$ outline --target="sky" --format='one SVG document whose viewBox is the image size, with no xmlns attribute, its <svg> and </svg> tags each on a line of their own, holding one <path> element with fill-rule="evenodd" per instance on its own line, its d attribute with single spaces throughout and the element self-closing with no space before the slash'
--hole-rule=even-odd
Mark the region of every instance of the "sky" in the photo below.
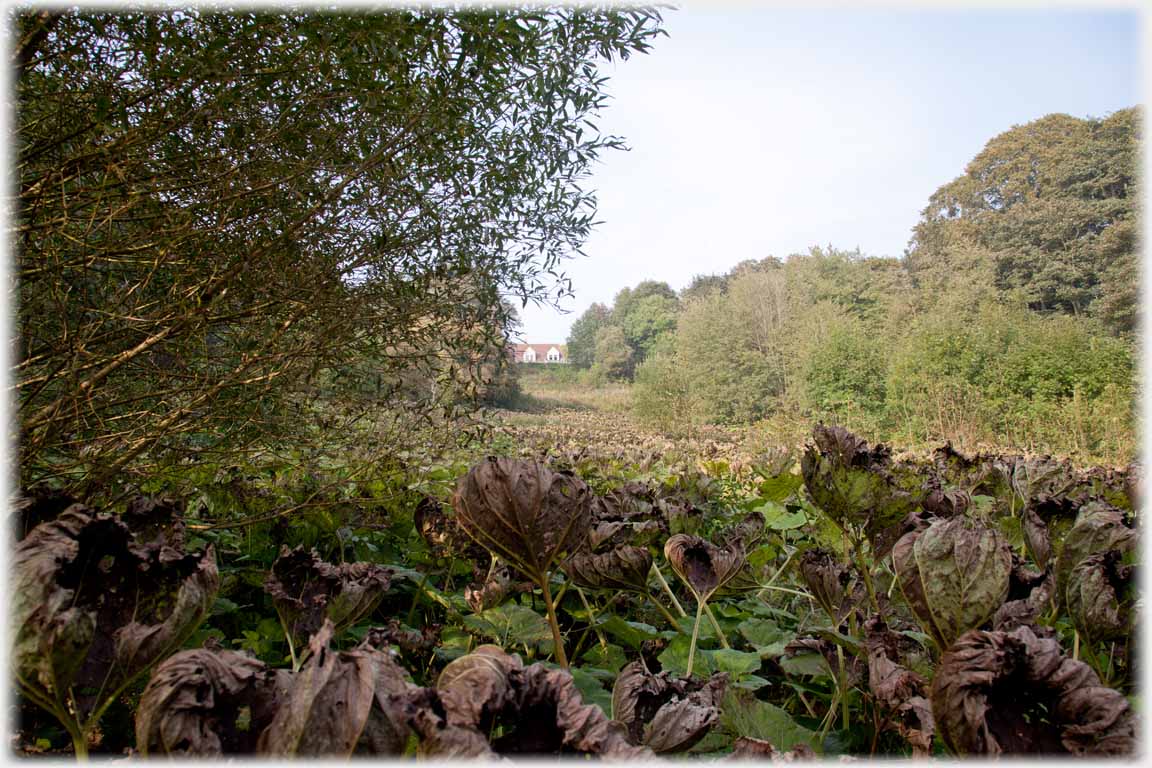
<svg viewBox="0 0 1152 768">
<path fill-rule="evenodd" d="M 800 10 L 695 4 L 663 12 L 668 36 L 657 39 L 650 53 L 604 67 L 612 99 L 598 121 L 603 132 L 623 136 L 631 151 L 604 153 L 588 185 L 597 190 L 599 226 L 586 241 L 585 254 L 564 264 L 575 295 L 560 304 L 568 313 L 531 305 L 520 310 L 523 340 L 533 343 L 564 342 L 573 321 L 594 301 L 610 305 L 618 290 L 654 278 L 680 291 L 697 274 L 723 273 L 742 260 L 807 252 L 812 245 L 858 248 L 867 255 L 900 257 L 929 195 L 956 177 L 993 136 L 1051 113 L 1098 117 L 1142 102 L 1141 15 L 1131 8 Z"/>
</svg>

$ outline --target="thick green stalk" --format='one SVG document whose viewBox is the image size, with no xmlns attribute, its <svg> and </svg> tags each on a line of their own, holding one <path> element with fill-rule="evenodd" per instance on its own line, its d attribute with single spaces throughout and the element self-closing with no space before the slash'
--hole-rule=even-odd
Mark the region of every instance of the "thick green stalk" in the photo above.
<svg viewBox="0 0 1152 768">
<path fill-rule="evenodd" d="M 644 593 L 669 623 L 671 627 L 682 634 L 685 634 L 683 629 L 679 625 L 676 619 L 671 613 L 655 596 L 650 593 Z"/>
<path fill-rule="evenodd" d="M 689 655 L 687 665 L 686 676 L 691 678 L 700 622 L 703 613 L 704 601 L 698 601 L 698 606 L 694 624 L 693 632 L 691 638 Z"/>
<path fill-rule="evenodd" d="M 725 636 L 713 614 L 710 606 L 704 601 L 704 609 L 723 649 L 730 649 L 730 645 L 727 641 Z"/>
<path fill-rule="evenodd" d="M 686 616 L 686 613 L 667 583 L 657 565 L 654 562 L 652 567 L 661 585 L 681 617 Z"/>
</svg>

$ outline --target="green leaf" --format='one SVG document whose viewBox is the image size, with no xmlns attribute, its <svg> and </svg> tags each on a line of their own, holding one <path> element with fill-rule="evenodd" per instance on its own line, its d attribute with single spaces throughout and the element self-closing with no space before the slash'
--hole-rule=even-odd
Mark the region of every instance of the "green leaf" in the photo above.
<svg viewBox="0 0 1152 768">
<path fill-rule="evenodd" d="M 609 644 L 605 647 L 597 644 L 582 655 L 582 660 L 587 664 L 607 670 L 613 673 L 618 672 L 628 661 L 623 648 L 614 644 Z"/>
<path fill-rule="evenodd" d="M 773 502 L 769 502 L 756 509 L 765 516 L 765 527 L 771 530 L 779 531 L 795 529 L 804 526 L 809 520 L 802 510 L 791 512 L 783 505 Z"/>
<path fill-rule="evenodd" d="M 720 722 L 722 727 L 737 737 L 747 737 L 767 740 L 780 750 L 787 751 L 797 744 L 806 744 L 818 753 L 823 751 L 819 734 L 800 725 L 784 710 L 772 704 L 758 700 L 750 691 L 730 687 L 724 698 Z"/>
<path fill-rule="evenodd" d="M 632 649 L 639 649 L 643 641 L 659 638 L 660 634 L 655 627 L 641 622 L 627 621 L 616 615 L 612 615 L 601 624 L 601 629 Z"/>
<path fill-rule="evenodd" d="M 715 668 L 719 671 L 727 672 L 734 677 L 749 674 L 760 669 L 761 659 L 758 653 L 740 651 L 732 649 L 719 649 L 710 652 Z"/>
<path fill-rule="evenodd" d="M 552 640 L 551 629 L 546 619 L 525 606 L 509 602 L 475 615 L 465 616 L 462 621 L 468 628 L 485 637 L 494 640 L 503 647 L 512 644 L 538 647 L 545 652 L 551 651 Z"/>
<path fill-rule="evenodd" d="M 781 658 L 779 662 L 782 669 L 789 674 L 819 677 L 833 677 L 832 672 L 829 667 L 826 660 L 821 654 L 813 652 L 803 652 L 794 656 Z"/>
<path fill-rule="evenodd" d="M 748 643 L 754 647 L 761 658 L 771 658 L 783 655 L 785 646 L 797 637 L 794 632 L 781 629 L 776 622 L 766 619 L 750 619 L 743 622 L 738 626 L 738 630 Z"/>
<path fill-rule="evenodd" d="M 569 671 L 578 690 L 585 704 L 594 704 L 600 708 L 606 716 L 611 717 L 612 698 L 611 693 L 606 690 L 599 679 L 583 669 L 573 666 Z"/>
<path fill-rule="evenodd" d="M 690 638 L 682 635 L 678 635 L 670 641 L 669 645 L 658 657 L 663 669 L 675 676 L 684 676 L 687 672 L 688 653 L 690 646 Z M 710 653 L 697 647 L 693 667 L 693 674 L 700 676 L 705 676 L 717 671 L 714 660 Z"/>
</svg>

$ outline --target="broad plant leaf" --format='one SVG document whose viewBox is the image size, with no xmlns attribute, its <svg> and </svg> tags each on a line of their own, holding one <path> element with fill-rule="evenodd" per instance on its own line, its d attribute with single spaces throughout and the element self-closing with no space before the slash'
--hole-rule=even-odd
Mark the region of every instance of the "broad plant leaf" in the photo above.
<svg viewBox="0 0 1152 768">
<path fill-rule="evenodd" d="M 136 714 L 136 744 L 143 756 L 213 757 L 255 753 L 259 735 L 271 722 L 281 701 L 291 686 L 292 673 L 284 670 L 274 670 L 253 657 L 232 651 L 197 649 L 178 653 L 157 666 L 141 697 Z"/>
<path fill-rule="evenodd" d="M 801 745 L 818 752 L 823 750 L 819 734 L 800 725 L 784 710 L 772 704 L 759 700 L 748 691 L 733 688 L 726 693 L 721 705 L 721 727 L 736 737 L 744 737 L 766 741 L 781 750 L 789 750 Z"/>
<path fill-rule="evenodd" d="M 546 619 L 525 606 L 510 602 L 477 614 L 463 617 L 462 621 L 467 628 L 502 645 L 512 644 L 538 647 L 550 649 L 552 642 L 551 630 Z"/>
<path fill-rule="evenodd" d="M 20 688 L 28 698 L 57 715 L 73 719 L 77 728 L 87 730 L 128 685 L 182 645 L 211 610 L 220 584 L 212 546 L 197 554 L 183 553 L 183 523 L 171 516 L 175 509 L 165 506 L 166 527 L 155 519 L 139 534 L 120 520 L 75 503 L 52 521 L 38 525 L 18 544 L 13 556 L 12 619 L 15 631 L 12 662 Z"/>
<path fill-rule="evenodd" d="M 698 601 L 706 602 L 714 592 L 736 576 L 745 562 L 745 551 L 739 542 L 725 548 L 718 547 L 699 537 L 685 534 L 678 534 L 669 538 L 664 547 L 665 557 L 676 573 L 692 591 Z"/>
<path fill-rule="evenodd" d="M 564 571 L 575 584 L 585 587 L 609 589 L 646 593 L 648 580 L 654 559 L 646 547 L 620 546 L 600 554 L 581 552 L 573 555 L 563 565 Z"/>
<path fill-rule="evenodd" d="M 554 472 L 541 462 L 489 457 L 476 465 L 459 481 L 453 500 L 457 522 L 471 538 L 527 575 L 539 584 L 549 569 L 564 556 L 585 547 L 591 518 L 591 493 L 583 482 L 570 472 Z"/>
<path fill-rule="evenodd" d="M 1103 686 L 1088 664 L 1065 657 L 1056 639 L 1039 637 L 1027 626 L 1008 632 L 970 631 L 958 640 L 941 659 L 932 683 L 932 703 L 939 734 L 953 752 L 963 755 L 1035 754 L 1070 754 L 1080 756 L 1132 755 L 1136 748 L 1136 718 L 1127 699 L 1119 692 Z M 1046 711 L 1047 717 L 1035 717 L 1037 711 Z"/>
<path fill-rule="evenodd" d="M 391 571 L 383 566 L 365 562 L 334 564 L 323 561 L 315 550 L 307 551 L 302 547 L 291 550 L 284 546 L 265 583 L 265 590 L 271 597 L 278 613 L 291 636 L 294 647 L 303 648 L 327 620 L 332 622 L 337 634 L 369 614 L 379 604 L 390 585 Z"/>
<path fill-rule="evenodd" d="M 893 560 L 903 593 L 924 629 L 933 636 L 942 650 L 966 631 L 979 626 L 990 618 L 1006 599 L 1012 567 L 1011 551 L 998 533 L 973 520 L 960 517 L 934 522 L 926 531 L 906 534 L 893 550 Z"/>
<path fill-rule="evenodd" d="M 719 704 L 727 685 L 727 675 L 718 673 L 705 680 L 673 676 L 668 670 L 654 675 L 649 673 L 640 662 L 633 662 L 622 670 L 615 683 L 612 694 L 612 717 L 626 727 L 632 744 L 645 744 L 658 754 L 686 751 L 701 740 L 719 719 Z"/>
<path fill-rule="evenodd" d="M 388 654 L 367 646 L 344 652 L 333 652 L 328 646 L 334 632 L 334 624 L 326 619 L 319 631 L 311 637 L 309 658 L 295 676 L 272 721 L 260 735 L 258 749 L 263 755 L 285 757 L 322 757 L 345 758 L 357 753 L 375 755 L 401 755 L 407 745 L 409 729 L 403 703 L 412 686 L 406 681 L 404 672 Z"/>
</svg>

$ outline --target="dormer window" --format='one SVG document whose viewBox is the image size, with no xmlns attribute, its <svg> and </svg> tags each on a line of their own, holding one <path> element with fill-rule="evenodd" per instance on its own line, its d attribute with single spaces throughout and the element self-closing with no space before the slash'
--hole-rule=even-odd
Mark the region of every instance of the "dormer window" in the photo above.
<svg viewBox="0 0 1152 768">
<path fill-rule="evenodd" d="M 548 362 L 559 362 L 561 359 L 561 353 L 556 347 L 552 347 L 548 350 L 546 358 Z"/>
<path fill-rule="evenodd" d="M 533 348 L 529 347 L 524 351 L 522 359 L 523 362 L 536 362 L 536 353 Z"/>
</svg>

